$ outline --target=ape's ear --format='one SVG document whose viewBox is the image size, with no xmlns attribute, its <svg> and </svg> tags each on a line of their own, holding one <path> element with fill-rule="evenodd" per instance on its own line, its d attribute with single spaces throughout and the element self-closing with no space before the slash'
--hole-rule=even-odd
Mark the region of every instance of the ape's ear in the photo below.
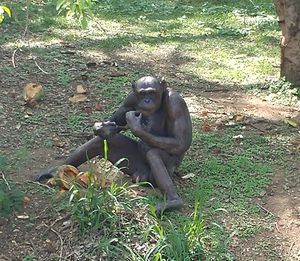
<svg viewBox="0 0 300 261">
<path fill-rule="evenodd" d="M 164 88 L 162 89 L 165 89 L 167 88 L 167 83 L 164 77 L 162 77 L 160 81 L 160 85 Z"/>
</svg>

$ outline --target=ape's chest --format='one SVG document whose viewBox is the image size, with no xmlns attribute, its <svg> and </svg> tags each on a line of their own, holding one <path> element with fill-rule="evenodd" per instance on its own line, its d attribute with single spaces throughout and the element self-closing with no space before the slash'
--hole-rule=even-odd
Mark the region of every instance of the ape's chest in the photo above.
<svg viewBox="0 0 300 261">
<path fill-rule="evenodd" d="M 142 119 L 142 123 L 143 127 L 146 131 L 151 133 L 155 135 L 165 135 L 166 133 L 166 127 L 167 117 L 166 113 L 162 112 L 157 112 L 149 116 L 143 116 Z"/>
</svg>

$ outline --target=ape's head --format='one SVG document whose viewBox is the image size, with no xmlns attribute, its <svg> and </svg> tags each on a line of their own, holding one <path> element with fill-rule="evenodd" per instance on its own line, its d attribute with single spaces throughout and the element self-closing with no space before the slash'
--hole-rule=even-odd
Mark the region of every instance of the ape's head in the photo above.
<svg viewBox="0 0 300 261">
<path fill-rule="evenodd" d="M 151 76 L 145 76 L 138 80 L 132 84 L 133 91 L 135 94 L 138 101 L 137 104 L 137 110 L 142 113 L 146 116 L 152 114 L 160 108 L 162 102 L 163 94 L 166 88 L 166 84 L 165 80 L 160 81 L 156 78 Z"/>
</svg>

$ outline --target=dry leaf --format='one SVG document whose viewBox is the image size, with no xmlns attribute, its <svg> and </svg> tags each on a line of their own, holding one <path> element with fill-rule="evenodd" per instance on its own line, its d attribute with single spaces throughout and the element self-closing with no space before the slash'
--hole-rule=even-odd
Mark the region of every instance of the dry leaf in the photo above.
<svg viewBox="0 0 300 261">
<path fill-rule="evenodd" d="M 95 110 L 98 111 L 103 111 L 104 109 L 103 103 L 102 105 L 100 102 L 97 102 L 95 105 Z"/>
<path fill-rule="evenodd" d="M 76 93 L 79 94 L 86 94 L 87 92 L 87 91 L 84 87 L 84 86 L 80 84 L 81 85 L 77 85 L 76 88 Z"/>
<path fill-rule="evenodd" d="M 240 134 L 240 135 L 233 136 L 233 140 L 234 139 L 238 141 L 244 138 L 243 135 Z"/>
<path fill-rule="evenodd" d="M 290 144 L 297 146 L 300 146 L 300 138 L 297 137 L 295 138 L 291 140 L 290 139 Z"/>
<path fill-rule="evenodd" d="M 60 138 L 56 137 L 55 137 L 51 140 L 53 140 L 53 144 L 57 147 L 61 148 L 64 147 L 64 143 Z"/>
<path fill-rule="evenodd" d="M 297 123 L 295 120 L 289 119 L 288 118 L 287 122 L 289 125 L 295 128 L 299 125 Z"/>
<path fill-rule="evenodd" d="M 29 216 L 27 215 L 18 215 L 17 218 L 20 219 L 24 219 L 22 220 L 29 219 Z"/>
<path fill-rule="evenodd" d="M 200 112 L 200 116 L 207 116 L 208 114 L 208 110 L 204 110 Z"/>
<path fill-rule="evenodd" d="M 244 120 L 245 116 L 244 118 L 244 115 L 236 114 L 238 115 L 234 115 L 233 118 L 236 122 L 240 122 Z"/>
<path fill-rule="evenodd" d="M 204 122 L 202 126 L 202 130 L 205 132 L 209 132 L 211 130 L 211 126 L 206 122 Z"/>
<path fill-rule="evenodd" d="M 58 184 L 59 185 L 64 189 L 69 190 L 71 186 L 74 182 L 76 178 L 76 177 L 79 173 L 79 170 L 75 167 L 71 165 L 63 165 L 57 169 L 57 176 L 60 177 L 56 180 Z"/>
<path fill-rule="evenodd" d="M 187 179 L 195 177 L 195 174 L 194 173 L 190 173 L 181 177 L 183 179 Z"/>
<path fill-rule="evenodd" d="M 82 102 L 87 100 L 87 96 L 83 94 L 75 94 L 74 96 L 69 98 L 69 101 L 75 103 Z"/>
<path fill-rule="evenodd" d="M 42 99 L 44 95 L 44 93 L 42 85 L 35 83 L 27 83 L 25 87 L 23 93 L 24 100 L 27 102 L 33 100 L 38 101 Z"/>
<path fill-rule="evenodd" d="M 25 196 L 24 196 L 22 200 L 22 201 L 24 205 L 28 205 L 30 201 L 30 198 Z"/>
<path fill-rule="evenodd" d="M 34 115 L 33 114 L 33 111 L 29 108 L 27 109 L 26 109 L 25 113 L 30 116 Z"/>
</svg>

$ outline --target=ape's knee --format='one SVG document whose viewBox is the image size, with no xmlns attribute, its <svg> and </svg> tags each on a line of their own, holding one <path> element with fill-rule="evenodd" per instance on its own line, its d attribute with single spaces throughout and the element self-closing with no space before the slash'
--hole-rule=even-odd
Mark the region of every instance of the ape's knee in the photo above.
<svg viewBox="0 0 300 261">
<path fill-rule="evenodd" d="M 161 159 L 160 154 L 160 150 L 158 149 L 149 149 L 151 150 L 147 151 L 146 156 L 148 162 L 151 162 Z"/>
</svg>

